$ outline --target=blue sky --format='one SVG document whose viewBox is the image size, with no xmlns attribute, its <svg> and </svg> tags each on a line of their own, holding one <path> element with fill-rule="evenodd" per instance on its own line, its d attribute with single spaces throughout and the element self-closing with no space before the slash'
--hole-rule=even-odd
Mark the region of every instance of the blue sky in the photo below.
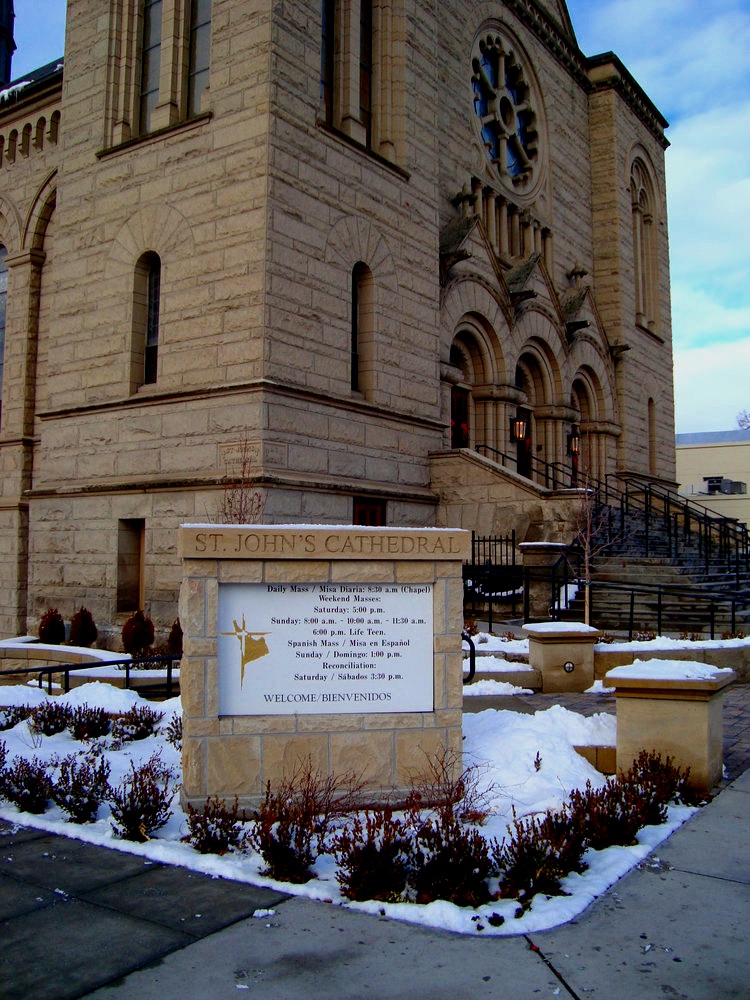
<svg viewBox="0 0 750 1000">
<path fill-rule="evenodd" d="M 750 0 L 570 0 L 568 6 L 582 51 L 589 56 L 611 50 L 619 56 L 670 123 L 667 168 L 672 288 L 672 318 L 675 360 L 675 394 L 678 432 L 735 428 L 737 412 L 750 406 L 750 181 Z M 62 55 L 64 47 L 65 0 L 15 0 L 17 52 L 12 66 L 15 78 Z"/>
</svg>

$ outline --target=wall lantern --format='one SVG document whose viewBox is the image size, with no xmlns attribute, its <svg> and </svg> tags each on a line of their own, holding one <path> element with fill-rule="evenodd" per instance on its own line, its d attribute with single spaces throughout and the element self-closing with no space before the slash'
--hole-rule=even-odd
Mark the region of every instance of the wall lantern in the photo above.
<svg viewBox="0 0 750 1000">
<path fill-rule="evenodd" d="M 573 428 L 571 432 L 568 436 L 568 453 L 573 456 L 577 456 L 580 454 L 581 440 L 581 435 L 577 428 Z"/>
<path fill-rule="evenodd" d="M 527 420 L 522 416 L 518 414 L 515 418 L 511 418 L 510 427 L 511 440 L 516 442 L 525 440 L 527 428 Z"/>
</svg>

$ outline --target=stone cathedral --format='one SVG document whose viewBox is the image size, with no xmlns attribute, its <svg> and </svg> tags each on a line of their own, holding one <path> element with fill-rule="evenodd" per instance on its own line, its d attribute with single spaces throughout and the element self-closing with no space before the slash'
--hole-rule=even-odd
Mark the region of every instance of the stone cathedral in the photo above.
<svg viewBox="0 0 750 1000">
<path fill-rule="evenodd" d="M 252 491 L 254 515 L 267 523 L 454 526 L 529 540 L 565 540 L 570 486 L 617 471 L 667 483 L 674 479 L 672 362 L 664 157 L 666 121 L 615 54 L 582 54 L 564 0 L 321 0 L 68 0 L 65 57 L 17 80 L 11 76 L 13 5 L 0 2 L 0 273 L 1 374 L 0 635 L 35 631 L 41 612 L 54 605 L 67 617 L 84 603 L 102 628 L 143 606 L 161 626 L 176 617 L 180 574 L 176 529 L 180 523 L 217 522 L 231 484 Z"/>
</svg>

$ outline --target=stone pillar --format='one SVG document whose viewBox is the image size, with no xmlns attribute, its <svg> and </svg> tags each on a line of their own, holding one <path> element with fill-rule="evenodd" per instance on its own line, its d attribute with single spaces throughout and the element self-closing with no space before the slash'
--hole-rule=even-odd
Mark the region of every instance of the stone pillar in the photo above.
<svg viewBox="0 0 750 1000">
<path fill-rule="evenodd" d="M 672 758 L 674 764 L 684 769 L 690 768 L 688 784 L 704 794 L 721 781 L 723 742 L 723 692 L 736 677 L 732 669 L 712 667 L 706 663 L 648 660 L 614 668 L 606 674 L 604 684 L 615 688 L 617 712 L 617 770 L 626 772 L 642 750 L 653 751 Z"/>
<path fill-rule="evenodd" d="M 543 693 L 583 692 L 592 686 L 595 678 L 594 663 L 594 645 L 602 633 L 595 628 L 581 623 L 554 621 L 522 626 L 529 636 L 529 665 L 541 672 Z"/>
<path fill-rule="evenodd" d="M 528 620 L 538 619 L 548 620 L 550 616 L 552 578 L 553 568 L 569 547 L 566 543 L 548 542 L 524 542 L 519 545 L 524 572 L 528 605 L 524 610 L 524 617 Z"/>
</svg>

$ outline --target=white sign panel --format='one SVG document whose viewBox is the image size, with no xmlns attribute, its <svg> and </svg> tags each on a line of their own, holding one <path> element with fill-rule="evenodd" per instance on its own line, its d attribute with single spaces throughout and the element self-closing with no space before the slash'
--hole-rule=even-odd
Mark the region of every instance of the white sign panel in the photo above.
<svg viewBox="0 0 750 1000">
<path fill-rule="evenodd" d="M 223 584 L 219 586 L 218 651 L 219 715 L 310 714 L 433 711 L 433 584 L 284 584 Z"/>
</svg>

